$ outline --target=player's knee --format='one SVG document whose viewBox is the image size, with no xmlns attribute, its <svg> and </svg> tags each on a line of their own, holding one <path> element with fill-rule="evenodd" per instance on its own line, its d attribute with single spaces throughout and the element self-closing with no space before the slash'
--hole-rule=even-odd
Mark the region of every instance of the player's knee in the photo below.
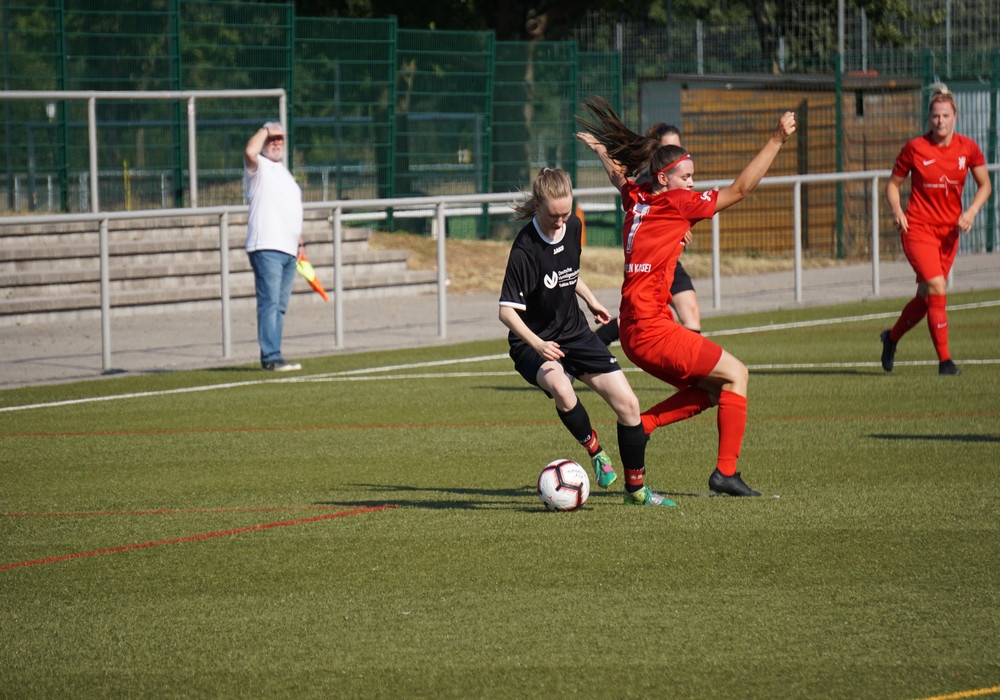
<svg viewBox="0 0 1000 700">
<path fill-rule="evenodd" d="M 945 277 L 937 277 L 927 281 L 927 291 L 928 295 L 944 295 L 947 291 L 947 283 Z"/>
<path fill-rule="evenodd" d="M 616 412 L 619 418 L 623 420 L 627 424 L 633 424 L 635 418 L 640 415 L 640 406 L 639 401 L 633 392 L 629 391 L 626 395 L 622 397 L 616 404 Z"/>
<path fill-rule="evenodd" d="M 746 394 L 749 378 L 749 372 L 746 366 L 740 361 L 734 357 L 730 356 L 731 361 L 727 363 L 723 376 L 725 385 L 727 390 L 742 394 Z"/>
<path fill-rule="evenodd" d="M 748 386 L 749 376 L 749 372 L 747 367 L 737 359 L 736 382 L 740 384 L 744 387 Z"/>
</svg>

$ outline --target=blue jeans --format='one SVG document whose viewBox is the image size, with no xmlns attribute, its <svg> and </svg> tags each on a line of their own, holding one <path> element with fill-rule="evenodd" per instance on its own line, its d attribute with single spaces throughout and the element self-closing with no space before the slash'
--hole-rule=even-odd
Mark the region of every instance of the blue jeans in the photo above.
<svg viewBox="0 0 1000 700">
<path fill-rule="evenodd" d="M 296 269 L 296 257 L 283 252 L 272 250 L 258 250 L 248 254 L 254 274 L 257 312 L 258 339 L 260 347 L 260 357 L 262 365 L 269 362 L 282 361 L 281 345 L 284 317 L 289 302 Z"/>
</svg>

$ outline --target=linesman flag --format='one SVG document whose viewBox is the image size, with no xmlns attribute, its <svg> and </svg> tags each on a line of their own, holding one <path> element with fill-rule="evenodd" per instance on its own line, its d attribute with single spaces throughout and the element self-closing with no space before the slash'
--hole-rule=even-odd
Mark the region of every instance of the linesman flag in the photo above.
<svg viewBox="0 0 1000 700">
<path fill-rule="evenodd" d="M 302 254 L 297 258 L 296 265 L 296 269 L 307 281 L 310 285 L 325 301 L 329 301 L 328 295 L 319 281 L 313 267 L 304 254 Z"/>
</svg>

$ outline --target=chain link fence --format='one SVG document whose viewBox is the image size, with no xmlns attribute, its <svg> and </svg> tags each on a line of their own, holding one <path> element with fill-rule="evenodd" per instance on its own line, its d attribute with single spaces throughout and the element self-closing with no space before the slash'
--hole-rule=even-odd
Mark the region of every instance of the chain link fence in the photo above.
<svg viewBox="0 0 1000 700">
<path fill-rule="evenodd" d="M 635 23 L 602 13 L 584 16 L 570 41 L 498 42 L 493 33 L 401 30 L 394 20 L 296 17 L 292 4 L 163 0 L 5 0 L 2 5 L 4 90 L 175 90 L 283 88 L 289 97 L 290 164 L 309 201 L 509 191 L 513 200 L 542 165 L 564 167 L 581 187 L 608 184 L 591 153 L 576 142 L 574 116 L 587 95 L 603 94 L 638 132 L 656 120 L 675 121 L 697 160 L 699 180 L 732 178 L 764 140 L 782 108 L 797 109 L 801 126 L 795 146 L 775 168 L 775 174 L 887 168 L 905 140 L 923 131 L 928 84 L 943 79 L 960 95 L 960 131 L 976 139 L 990 162 L 997 162 L 1000 0 L 913 2 L 914 14 L 891 25 L 913 42 L 891 49 L 880 26 L 849 5 L 840 38 L 830 5 L 777 3 L 770 15 L 720 21 L 713 17 L 669 24 Z M 87 211 L 88 147 L 86 105 L 78 101 L 5 101 L 3 105 L 5 164 L 0 174 L 0 212 Z M 162 208 L 188 205 L 187 115 L 182 102 L 98 102 L 100 199 L 103 210 Z M 246 140 L 263 121 L 276 118 L 273 100 L 199 99 L 197 118 L 199 205 L 242 203 L 242 153 Z M 865 255 L 869 192 L 862 185 L 812 185 L 805 199 L 809 251 L 819 255 Z M 769 208 L 787 208 L 778 196 L 764 207 L 739 207 L 725 218 L 734 249 L 764 253 L 788 250 L 787 222 Z M 508 237 L 518 226 L 485 211 L 467 218 L 449 218 L 449 236 Z M 620 216 L 610 210 L 587 215 L 589 241 L 611 245 L 619 240 Z M 996 236 L 996 196 L 968 245 L 991 250 Z M 389 218 L 389 226 L 422 230 L 425 224 Z"/>
</svg>

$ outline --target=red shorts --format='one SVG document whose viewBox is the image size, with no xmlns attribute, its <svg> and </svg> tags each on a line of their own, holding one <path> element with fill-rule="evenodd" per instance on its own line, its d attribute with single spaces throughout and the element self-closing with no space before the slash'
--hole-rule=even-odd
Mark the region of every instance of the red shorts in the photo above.
<svg viewBox="0 0 1000 700">
<path fill-rule="evenodd" d="M 627 357 L 636 365 L 652 376 L 678 387 L 694 384 L 709 375 L 718 363 L 722 355 L 722 348 L 707 338 L 686 328 L 669 317 L 637 320 L 619 319 L 621 344 Z"/>
<path fill-rule="evenodd" d="M 939 276 L 947 277 L 952 267 L 958 248 L 959 234 L 956 226 L 923 226 L 919 225 L 910 227 L 901 237 L 904 252 L 916 274 L 917 284 Z"/>
</svg>

